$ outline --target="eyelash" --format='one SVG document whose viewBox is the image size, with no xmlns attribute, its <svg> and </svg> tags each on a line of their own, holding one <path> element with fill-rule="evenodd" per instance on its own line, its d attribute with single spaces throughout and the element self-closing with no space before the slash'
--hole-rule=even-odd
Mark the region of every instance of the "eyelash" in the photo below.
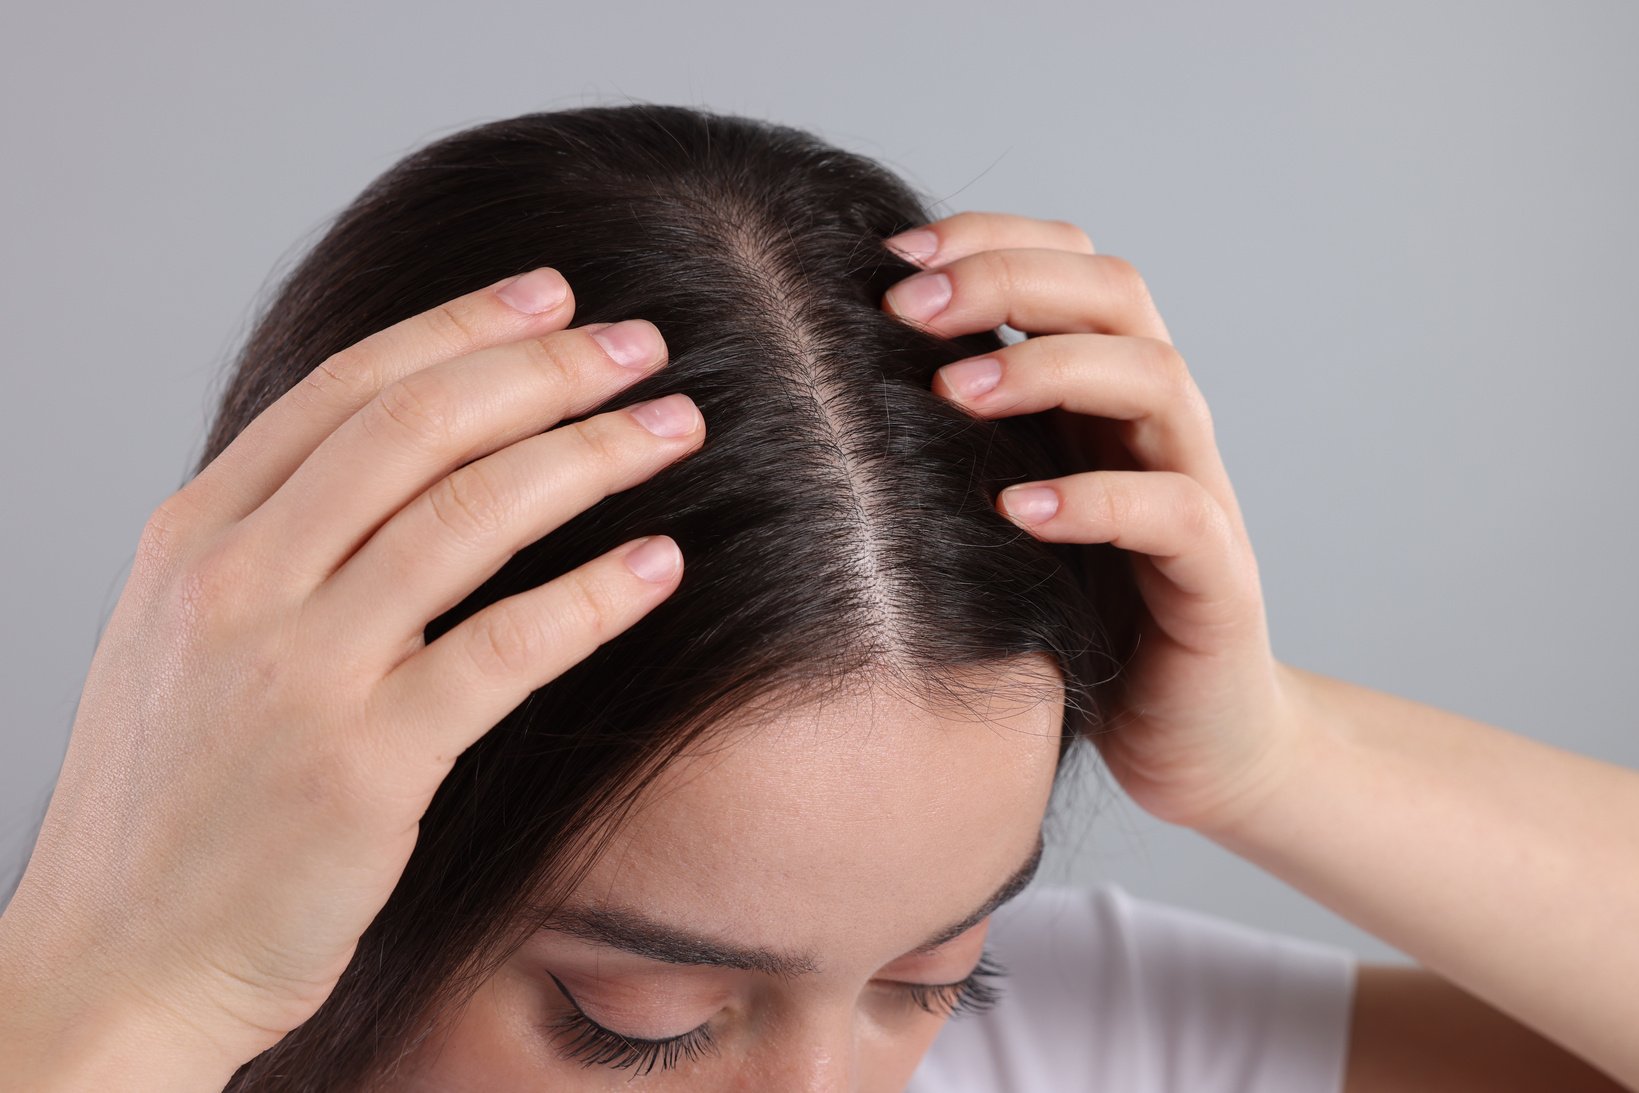
<svg viewBox="0 0 1639 1093">
<path fill-rule="evenodd" d="M 670 1071 L 684 1060 L 693 1061 L 717 1050 L 707 1025 L 665 1040 L 633 1038 L 607 1029 L 587 1016 L 561 981 L 547 973 L 573 1009 L 546 1026 L 566 1038 L 560 1050 L 567 1059 L 580 1061 L 584 1066 L 604 1065 L 616 1069 L 632 1069 L 635 1075 L 646 1075 L 657 1067 Z M 972 972 L 960 982 L 939 985 L 901 984 L 911 1003 L 934 1016 L 948 1017 L 985 1012 L 1001 1001 L 1001 986 L 993 981 L 1007 974 L 1004 968 L 986 951 Z"/>
<path fill-rule="evenodd" d="M 685 1059 L 692 1061 L 716 1050 L 707 1024 L 678 1036 L 662 1039 L 645 1039 L 629 1037 L 601 1026 L 586 1015 L 560 980 L 548 973 L 572 1008 L 570 1012 L 547 1026 L 567 1038 L 561 1049 L 566 1058 L 580 1061 L 584 1066 L 605 1065 L 615 1069 L 633 1069 L 635 1075 L 646 1075 L 658 1065 L 664 1070 L 671 1069 Z"/>
<path fill-rule="evenodd" d="M 953 984 L 937 985 L 909 984 L 905 986 L 912 1002 L 926 1012 L 943 1017 L 982 1013 L 992 1008 L 1001 1000 L 1002 990 L 997 980 L 1006 975 L 1006 971 L 986 950 L 973 970 L 965 979 Z"/>
</svg>

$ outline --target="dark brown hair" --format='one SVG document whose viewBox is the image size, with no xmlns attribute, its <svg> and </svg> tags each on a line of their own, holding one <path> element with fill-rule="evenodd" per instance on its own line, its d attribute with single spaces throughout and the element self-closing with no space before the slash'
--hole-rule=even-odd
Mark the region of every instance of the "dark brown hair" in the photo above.
<svg viewBox="0 0 1639 1093">
<path fill-rule="evenodd" d="M 513 273 L 548 264 L 566 275 L 578 302 L 574 325 L 639 316 L 658 325 L 670 363 L 593 412 L 684 390 L 708 423 L 704 447 L 636 486 L 610 496 L 522 551 L 424 632 L 429 643 L 482 607 L 545 582 L 636 536 L 664 532 L 679 542 L 686 564 L 680 587 L 654 610 L 529 698 L 458 759 L 427 811 L 408 868 L 329 999 L 311 1019 L 237 1072 L 228 1090 L 339 1090 L 371 1086 L 508 953 L 524 908 L 569 894 L 582 856 L 658 768 L 722 714 L 770 697 L 815 699 L 868 671 L 925 694 L 952 694 L 962 670 L 1042 653 L 1060 668 L 1065 695 L 1064 746 L 1101 726 L 1101 700 L 1134 641 L 1137 593 L 1125 555 L 1112 547 L 1045 544 L 996 513 L 992 497 L 1005 484 L 1085 469 L 1039 414 L 983 421 L 931 393 L 938 366 L 1004 344 L 997 332 L 945 340 L 917 330 L 880 310 L 882 292 L 915 268 L 882 246 L 882 238 L 934 219 L 929 203 L 881 165 L 790 127 L 687 107 L 636 103 L 527 114 L 445 136 L 404 158 L 367 187 L 275 288 L 227 379 L 196 473 L 264 409 L 323 360 L 375 331 Z"/>
</svg>

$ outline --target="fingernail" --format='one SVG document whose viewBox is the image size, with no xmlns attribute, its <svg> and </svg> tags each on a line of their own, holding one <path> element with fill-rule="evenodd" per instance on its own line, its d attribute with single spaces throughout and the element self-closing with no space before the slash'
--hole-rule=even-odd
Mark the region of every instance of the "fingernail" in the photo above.
<svg viewBox="0 0 1639 1093">
<path fill-rule="evenodd" d="M 630 319 L 616 323 L 592 334 L 593 338 L 617 364 L 627 367 L 641 367 L 657 359 L 660 347 L 657 332 L 651 324 L 643 320 Z"/>
<path fill-rule="evenodd" d="M 537 314 L 548 310 L 563 302 L 568 292 L 567 282 L 560 273 L 548 267 L 543 267 L 518 275 L 497 289 L 497 295 L 512 308 L 527 314 Z"/>
<path fill-rule="evenodd" d="M 670 579 L 676 572 L 681 562 L 680 550 L 672 539 L 666 536 L 652 536 L 624 556 L 624 562 L 631 571 L 644 580 L 659 583 Z"/>
<path fill-rule="evenodd" d="M 996 357 L 984 357 L 943 366 L 935 374 L 944 378 L 945 383 L 963 398 L 976 398 L 994 389 L 1000 381 L 1002 368 L 1001 363 Z"/>
<path fill-rule="evenodd" d="M 950 302 L 953 290 L 950 278 L 945 273 L 917 274 L 900 282 L 888 290 L 886 295 L 895 312 L 904 317 L 923 322 L 943 311 Z"/>
<path fill-rule="evenodd" d="M 698 410 L 690 397 L 682 393 L 674 393 L 660 398 L 635 404 L 628 408 L 629 413 L 650 432 L 660 437 L 676 437 L 685 435 L 693 431 L 699 418 Z"/>
<path fill-rule="evenodd" d="M 909 260 L 926 263 L 937 251 L 940 242 L 936 234 L 927 230 L 914 230 L 890 237 L 884 240 L 885 245 L 899 252 Z"/>
<path fill-rule="evenodd" d="M 1049 487 L 1037 486 L 1018 486 L 1008 488 L 1002 491 L 1000 498 L 1007 513 L 1015 518 L 1031 524 L 1041 523 L 1050 518 L 1057 512 L 1060 503 L 1056 491 Z"/>
</svg>

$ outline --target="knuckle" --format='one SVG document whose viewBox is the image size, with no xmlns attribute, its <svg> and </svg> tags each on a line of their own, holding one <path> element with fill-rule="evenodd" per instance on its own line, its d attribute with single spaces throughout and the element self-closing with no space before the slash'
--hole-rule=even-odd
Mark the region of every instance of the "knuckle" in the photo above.
<svg viewBox="0 0 1639 1093">
<path fill-rule="evenodd" d="M 137 564 L 165 571 L 181 559 L 192 521 L 190 511 L 190 500 L 185 487 L 159 504 L 149 515 L 139 535 L 137 547 Z"/>
<path fill-rule="evenodd" d="M 939 235 L 944 244 L 940 250 L 945 253 L 960 251 L 971 257 L 1006 245 L 1005 232 L 999 225 L 1008 215 L 982 209 L 965 209 L 939 221 Z M 957 241 L 959 245 L 953 248 L 950 244 Z"/>
<path fill-rule="evenodd" d="M 1179 401 L 1184 410 L 1184 420 L 1193 423 L 1195 428 L 1202 430 L 1209 441 L 1213 439 L 1215 434 L 1215 426 L 1211 409 L 1204 394 L 1192 378 Z"/>
<path fill-rule="evenodd" d="M 1077 224 L 1065 219 L 1054 219 L 1049 222 L 1065 234 L 1072 243 L 1087 253 L 1094 253 L 1095 249 L 1090 234 Z"/>
<path fill-rule="evenodd" d="M 464 301 L 449 301 L 435 307 L 424 313 L 425 325 L 437 340 L 441 349 L 451 355 L 467 351 L 482 343 L 481 333 L 473 321 Z"/>
<path fill-rule="evenodd" d="M 1100 256 L 1112 279 L 1137 281 L 1141 279 L 1135 266 L 1127 259 L 1118 255 L 1106 253 Z"/>
<path fill-rule="evenodd" d="M 373 401 L 373 413 L 377 419 L 385 418 L 390 424 L 387 428 L 419 445 L 437 445 L 448 441 L 454 433 L 455 423 L 452 403 L 445 390 L 443 382 L 432 378 L 430 373 L 418 372 L 403 377 L 386 386 Z"/>
<path fill-rule="evenodd" d="M 1096 519 L 1103 525 L 1118 531 L 1126 526 L 1131 507 L 1131 496 L 1122 479 L 1114 475 L 1103 472 L 1089 472 L 1096 487 L 1093 491 L 1091 508 Z"/>
<path fill-rule="evenodd" d="M 1192 421 L 1210 431 L 1212 426 L 1211 414 L 1206 399 L 1181 352 L 1173 344 L 1160 339 L 1144 339 L 1152 344 L 1147 347 L 1154 371 L 1160 374 L 1169 412 L 1176 414 L 1182 412 L 1184 421 Z"/>
<path fill-rule="evenodd" d="M 299 397 L 305 399 L 317 398 L 329 402 L 347 402 L 361 389 L 369 385 L 372 374 L 364 350 L 357 343 L 327 357 L 310 370 L 297 387 Z"/>
<path fill-rule="evenodd" d="M 985 280 L 996 285 L 1004 295 L 1010 293 L 1016 280 L 1015 276 L 1014 259 L 1009 252 L 1002 250 L 985 250 L 969 256 L 969 260 L 979 267 Z"/>
<path fill-rule="evenodd" d="M 462 542 L 477 542 L 488 540 L 509 524 L 514 511 L 510 493 L 502 488 L 481 461 L 459 469 L 439 481 L 427 493 L 427 503 L 438 523 Z"/>
<path fill-rule="evenodd" d="M 577 422 L 570 426 L 568 431 L 576 450 L 576 457 L 588 466 L 614 464 L 624 462 L 625 446 L 622 442 L 627 431 L 613 427 L 612 416 L 630 417 L 622 415 L 602 415 Z"/>
<path fill-rule="evenodd" d="M 249 612 L 259 585 L 250 572 L 253 568 L 239 549 L 227 540 L 221 540 L 193 557 L 180 568 L 170 586 L 171 617 L 181 625 L 184 633 L 197 635 L 213 629 L 217 620 L 236 619 Z"/>
<path fill-rule="evenodd" d="M 1161 339 L 1144 337 L 1138 339 L 1144 355 L 1147 369 L 1159 375 L 1168 393 L 1176 397 L 1186 397 L 1196 390 L 1195 381 L 1182 354 L 1174 345 Z"/>
<path fill-rule="evenodd" d="M 566 598 L 564 620 L 574 633 L 590 634 L 595 642 L 602 644 L 614 631 L 618 609 L 606 585 L 583 573 L 568 580 L 564 592 Z"/>
<path fill-rule="evenodd" d="M 1134 264 L 1124 258 L 1112 255 L 1103 255 L 1111 279 L 1114 283 L 1117 291 L 1124 294 L 1132 301 L 1147 304 L 1150 300 L 1150 295 L 1147 285 Z"/>
<path fill-rule="evenodd" d="M 539 662 L 542 643 L 539 628 L 525 620 L 521 608 L 503 603 L 486 609 L 474 619 L 475 631 L 471 645 L 473 658 L 480 672 L 493 677 L 514 678 L 529 671 Z"/>
<path fill-rule="evenodd" d="M 581 372 L 571 358 L 560 332 L 554 332 L 542 336 L 526 339 L 518 344 L 529 365 L 542 374 L 553 388 L 575 386 Z"/>
<path fill-rule="evenodd" d="M 1182 497 L 1182 518 L 1186 530 L 1193 541 L 1223 539 L 1230 526 L 1227 515 L 1205 487 L 1193 477 L 1177 472 L 1171 472 L 1180 480 L 1178 487 Z"/>
</svg>

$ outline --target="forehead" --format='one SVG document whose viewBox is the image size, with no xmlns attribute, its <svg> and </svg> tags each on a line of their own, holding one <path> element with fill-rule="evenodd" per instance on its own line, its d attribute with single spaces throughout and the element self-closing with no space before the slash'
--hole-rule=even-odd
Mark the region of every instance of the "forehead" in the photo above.
<svg viewBox="0 0 1639 1093">
<path fill-rule="evenodd" d="M 1035 844 L 1057 765 L 1063 701 L 1056 675 L 1029 665 L 983 677 L 987 686 L 962 700 L 911 698 L 888 686 L 864 686 L 820 703 L 718 724 L 692 752 L 666 768 L 643 792 L 575 893 L 574 903 L 663 911 L 667 920 L 755 945 L 826 952 L 856 943 L 864 960 L 878 949 L 889 958 L 978 906 L 1028 855 Z"/>
</svg>

